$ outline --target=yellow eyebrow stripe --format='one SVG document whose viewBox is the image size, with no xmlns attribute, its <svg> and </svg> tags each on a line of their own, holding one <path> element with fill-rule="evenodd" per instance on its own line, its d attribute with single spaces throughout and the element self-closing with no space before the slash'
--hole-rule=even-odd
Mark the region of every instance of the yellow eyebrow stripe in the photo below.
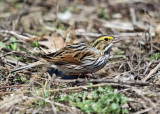
<svg viewBox="0 0 160 114">
<path fill-rule="evenodd" d="M 115 38 L 111 36 L 104 36 L 99 39 L 100 40 L 105 40 L 103 39 L 108 38 L 109 40 L 113 40 Z"/>
</svg>

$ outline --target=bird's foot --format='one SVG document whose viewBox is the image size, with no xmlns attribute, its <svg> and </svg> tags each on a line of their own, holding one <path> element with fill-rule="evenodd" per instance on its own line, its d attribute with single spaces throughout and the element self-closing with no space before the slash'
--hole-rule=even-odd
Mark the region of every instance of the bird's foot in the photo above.
<svg viewBox="0 0 160 114">
<path fill-rule="evenodd" d="M 97 77 L 96 77 L 91 73 L 88 73 L 84 74 L 80 74 L 78 77 L 78 78 L 83 77 L 89 79 L 97 79 Z"/>
</svg>

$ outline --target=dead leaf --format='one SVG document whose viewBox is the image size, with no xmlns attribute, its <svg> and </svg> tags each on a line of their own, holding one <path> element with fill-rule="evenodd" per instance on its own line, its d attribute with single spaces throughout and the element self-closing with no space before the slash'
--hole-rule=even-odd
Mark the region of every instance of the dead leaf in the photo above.
<svg viewBox="0 0 160 114">
<path fill-rule="evenodd" d="M 39 44 L 48 48 L 49 49 L 43 49 L 47 52 L 54 52 L 64 47 L 65 43 L 64 45 L 64 38 L 63 40 L 62 36 L 58 36 L 58 35 L 51 33 L 53 34 L 45 35 L 39 39 Z"/>
<path fill-rule="evenodd" d="M 153 42 L 156 43 L 160 44 L 160 26 L 159 24 L 156 28 L 155 33 L 155 38 Z"/>
</svg>

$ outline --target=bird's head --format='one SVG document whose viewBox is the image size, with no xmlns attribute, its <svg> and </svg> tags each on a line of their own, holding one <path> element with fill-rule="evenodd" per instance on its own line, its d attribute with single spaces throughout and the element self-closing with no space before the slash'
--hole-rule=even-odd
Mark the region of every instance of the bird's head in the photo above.
<svg viewBox="0 0 160 114">
<path fill-rule="evenodd" d="M 93 42 L 91 45 L 96 48 L 100 50 L 104 50 L 109 49 L 112 47 L 113 47 L 114 41 L 118 38 L 116 38 L 112 36 L 111 36 L 103 35 L 105 36 L 101 36 L 94 41 Z"/>
</svg>

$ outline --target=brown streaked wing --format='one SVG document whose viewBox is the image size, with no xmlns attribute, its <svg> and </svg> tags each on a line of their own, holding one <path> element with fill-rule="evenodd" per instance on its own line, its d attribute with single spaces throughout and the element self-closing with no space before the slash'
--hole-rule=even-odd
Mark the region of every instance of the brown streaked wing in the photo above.
<svg viewBox="0 0 160 114">
<path fill-rule="evenodd" d="M 72 46 L 67 46 L 54 53 L 49 54 L 42 56 L 44 59 L 50 62 L 52 62 L 56 65 L 63 65 L 67 64 L 80 65 L 82 64 L 82 59 L 86 57 L 87 56 L 93 55 L 94 53 L 90 51 L 85 47 L 85 49 L 80 48 L 78 47 L 79 48 L 73 47 L 75 48 L 69 48 Z M 87 45 L 82 45 L 85 46 Z"/>
</svg>

